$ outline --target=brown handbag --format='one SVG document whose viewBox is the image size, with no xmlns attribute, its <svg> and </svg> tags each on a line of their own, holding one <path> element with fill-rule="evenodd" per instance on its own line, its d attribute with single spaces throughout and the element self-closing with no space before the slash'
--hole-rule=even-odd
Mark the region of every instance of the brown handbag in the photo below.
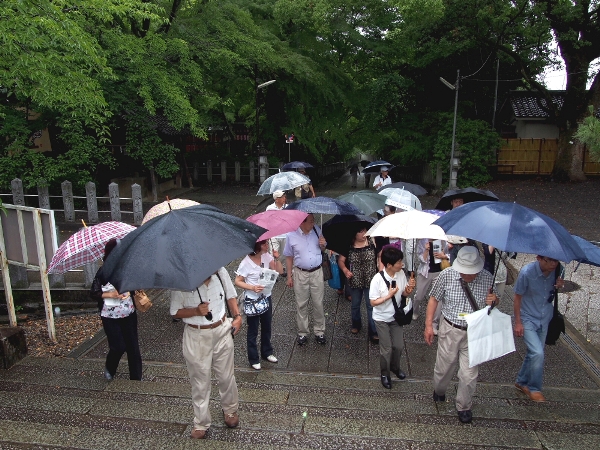
<svg viewBox="0 0 600 450">
<path fill-rule="evenodd" d="M 136 309 L 142 313 L 147 311 L 152 305 L 152 303 L 147 295 L 144 290 L 136 290 L 134 294 L 134 301 Z"/>
</svg>

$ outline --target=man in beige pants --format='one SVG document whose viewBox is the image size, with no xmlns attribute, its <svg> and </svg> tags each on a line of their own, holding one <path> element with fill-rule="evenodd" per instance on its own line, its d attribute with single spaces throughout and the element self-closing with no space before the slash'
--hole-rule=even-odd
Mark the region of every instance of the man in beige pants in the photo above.
<svg viewBox="0 0 600 450">
<path fill-rule="evenodd" d="M 467 333 L 467 325 L 464 315 L 475 312 L 468 295 L 470 293 L 477 309 L 482 309 L 485 305 L 498 304 L 498 296 L 488 290 L 493 286 L 493 276 L 483 268 L 484 262 L 477 248 L 469 246 L 461 249 L 453 263 L 452 267 L 441 272 L 432 289 L 427 309 L 424 337 L 427 344 L 432 345 L 434 337 L 433 320 L 439 301 L 442 305 L 442 318 L 439 325 L 437 354 L 433 380 L 434 388 L 433 397 L 434 401 L 444 401 L 447 388 L 455 372 L 457 362 L 459 366 L 458 375 L 459 381 L 455 403 L 459 419 L 464 424 L 472 421 L 472 398 L 475 392 L 479 366 L 469 367 L 469 353 Z"/>
<path fill-rule="evenodd" d="M 173 317 L 182 319 L 185 324 L 182 347 L 192 387 L 192 399 L 195 417 L 191 437 L 195 439 L 204 439 L 211 424 L 209 405 L 211 389 L 211 365 L 217 378 L 225 424 L 231 428 L 237 427 L 239 423 L 238 408 L 238 391 L 234 374 L 234 356 L 233 335 L 238 333 L 243 323 L 238 308 L 236 292 L 228 272 L 222 267 L 194 291 L 171 291 L 171 301 L 170 312 Z M 232 316 L 232 318 L 226 318 L 225 298 Z"/>
<path fill-rule="evenodd" d="M 293 287 L 297 304 L 297 320 L 298 334 L 297 341 L 299 345 L 304 345 L 307 341 L 307 336 L 309 332 L 308 303 L 312 299 L 315 338 L 318 344 L 326 344 L 325 331 L 325 319 L 323 307 L 324 285 L 323 274 L 321 266 L 322 262 L 321 252 L 325 249 L 326 242 L 315 222 L 312 214 L 309 214 L 296 231 L 291 232 L 286 235 L 286 242 L 284 253 L 286 257 L 287 275 L 287 287 Z"/>
</svg>

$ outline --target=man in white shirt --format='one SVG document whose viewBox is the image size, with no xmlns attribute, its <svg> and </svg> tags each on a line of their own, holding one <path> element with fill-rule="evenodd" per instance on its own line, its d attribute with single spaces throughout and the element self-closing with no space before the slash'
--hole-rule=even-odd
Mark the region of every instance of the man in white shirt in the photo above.
<svg viewBox="0 0 600 450">
<path fill-rule="evenodd" d="M 389 167 L 385 166 L 383 166 L 380 170 L 380 175 L 376 176 L 372 186 L 376 189 L 377 189 L 385 185 L 392 184 L 392 181 L 388 174 L 389 172 Z"/>
<path fill-rule="evenodd" d="M 314 216 L 309 214 L 296 231 L 287 233 L 284 253 L 286 257 L 287 275 L 287 286 L 294 289 L 297 306 L 297 313 L 296 317 L 298 330 L 297 343 L 303 346 L 307 341 L 307 336 L 309 332 L 308 301 L 312 300 L 314 324 L 314 332 L 317 343 L 326 344 L 325 334 L 325 319 L 323 307 L 324 285 L 322 266 L 322 252 L 325 248 L 326 242 L 319 228 L 315 226 Z"/>
<path fill-rule="evenodd" d="M 211 390 L 211 364 L 218 382 L 225 424 L 231 428 L 237 427 L 239 423 L 238 406 L 238 391 L 234 374 L 234 349 L 232 336 L 238 333 L 242 325 L 241 315 L 238 310 L 237 295 L 227 270 L 222 267 L 194 291 L 171 291 L 171 299 L 170 312 L 173 317 L 182 319 L 185 324 L 182 347 L 192 387 L 192 398 L 194 413 L 193 430 L 190 436 L 195 439 L 204 439 L 211 424 L 209 405 Z M 226 302 L 232 315 L 232 319 L 226 317 Z"/>
<path fill-rule="evenodd" d="M 286 204 L 286 195 L 285 191 L 279 190 L 275 190 L 277 191 L 274 191 L 272 195 L 273 195 L 274 203 L 271 204 L 267 206 L 266 210 L 281 210 L 285 208 Z"/>
</svg>

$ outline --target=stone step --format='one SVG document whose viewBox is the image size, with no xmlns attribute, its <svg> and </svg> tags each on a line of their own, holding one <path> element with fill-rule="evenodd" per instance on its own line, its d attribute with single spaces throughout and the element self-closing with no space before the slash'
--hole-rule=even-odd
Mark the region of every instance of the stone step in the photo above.
<svg viewBox="0 0 600 450">
<path fill-rule="evenodd" d="M 217 387 L 213 386 L 211 409 L 213 420 L 209 439 L 202 443 L 212 448 L 248 447 L 299 448 L 480 448 L 489 446 L 507 448 L 600 448 L 600 394 L 597 390 L 557 388 L 548 389 L 548 403 L 534 405 L 512 386 L 480 383 L 475 400 L 473 425 L 465 426 L 458 422 L 452 401 L 452 392 L 448 392 L 448 402 L 435 404 L 431 399 L 432 386 L 429 380 L 395 381 L 391 391 L 383 390 L 377 378 L 323 374 L 236 370 L 240 395 L 240 428 L 228 430 L 222 422 Z M 138 382 L 118 378 L 109 383 L 102 376 L 103 361 L 28 357 L 10 370 L 0 372 L 0 449 L 8 442 L 16 447 L 33 445 L 80 448 L 187 448 L 198 444 L 188 438 L 193 415 L 187 371 L 184 366 L 172 364 L 145 364 L 144 381 Z"/>
</svg>

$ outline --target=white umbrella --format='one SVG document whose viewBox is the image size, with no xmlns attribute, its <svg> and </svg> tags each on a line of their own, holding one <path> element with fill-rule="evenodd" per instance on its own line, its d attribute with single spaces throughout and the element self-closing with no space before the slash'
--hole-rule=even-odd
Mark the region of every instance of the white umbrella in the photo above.
<svg viewBox="0 0 600 450">
<path fill-rule="evenodd" d="M 310 183 L 310 179 L 307 177 L 297 172 L 280 172 L 266 179 L 260 187 L 256 195 L 267 195 L 279 190 L 285 191 Z"/>
<path fill-rule="evenodd" d="M 411 210 L 403 212 L 389 215 L 383 218 L 370 228 L 365 235 L 375 237 L 375 236 L 394 237 L 405 239 L 433 239 L 448 240 L 441 227 L 431 224 L 439 218 L 432 214 L 416 210 Z"/>
</svg>

